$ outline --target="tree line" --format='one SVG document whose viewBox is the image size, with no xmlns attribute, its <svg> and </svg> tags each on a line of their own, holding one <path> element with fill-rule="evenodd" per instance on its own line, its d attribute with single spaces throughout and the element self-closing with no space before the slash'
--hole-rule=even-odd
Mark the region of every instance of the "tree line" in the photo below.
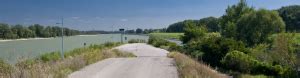
<svg viewBox="0 0 300 78">
<path fill-rule="evenodd" d="M 199 26 L 205 26 L 208 30 L 210 32 L 216 32 L 221 30 L 223 28 L 220 26 L 224 26 L 224 23 L 221 23 L 223 22 L 219 20 L 226 19 L 227 19 L 226 17 L 222 17 L 218 18 L 214 17 L 208 17 L 198 20 L 186 20 L 179 22 L 177 22 L 168 26 L 167 31 L 168 32 L 183 32 L 184 30 L 184 23 L 191 21 Z M 299 24 L 300 18 L 300 5 L 289 5 L 291 6 L 286 6 L 276 10 L 274 10 L 274 12 L 276 11 L 283 20 L 286 26 L 286 31 L 293 32 L 300 32 L 300 22 Z M 233 22 L 237 21 L 239 20 L 229 20 Z M 232 9 L 228 9 L 225 11 L 229 11 Z M 235 15 L 240 15 L 238 14 L 237 14 Z"/>
<path fill-rule="evenodd" d="M 37 24 L 32 25 L 28 26 L 24 26 L 19 24 L 17 25 L 9 25 L 4 23 L 0 23 L 0 38 L 3 39 L 13 39 L 24 38 L 28 38 L 43 37 L 41 38 L 54 37 L 61 36 L 61 27 L 55 26 L 44 26 Z M 63 28 L 64 29 L 64 34 L 65 36 L 69 36 L 78 35 L 80 32 L 77 30 L 67 28 Z"/>
<path fill-rule="evenodd" d="M 247 5 L 245 0 L 240 0 L 239 4 L 232 5 L 227 8 L 225 14 L 219 18 L 210 17 L 197 20 L 186 20 L 182 22 L 175 23 L 171 25 L 167 28 L 167 32 L 183 32 L 184 34 L 181 39 L 184 45 L 180 51 L 195 58 L 208 64 L 219 69 L 219 71 L 222 71 L 231 75 L 244 74 L 251 74 L 255 75 L 262 74 L 269 76 L 272 76 L 286 78 L 297 78 L 297 61 L 297 51 L 300 51 L 300 47 L 295 41 L 295 33 L 291 33 L 289 32 L 299 31 L 298 27 L 299 26 L 299 11 L 295 10 L 296 5 L 294 6 L 283 7 L 282 9 L 278 10 L 256 9 Z M 154 40 L 150 40 L 151 42 L 156 41 Z M 166 44 L 164 42 L 160 44 Z"/>
<path fill-rule="evenodd" d="M 160 32 L 166 32 L 166 28 L 156 29 L 145 29 L 137 28 L 136 30 L 132 29 L 133 30 L 126 30 L 125 33 L 130 34 L 146 34 Z"/>
</svg>

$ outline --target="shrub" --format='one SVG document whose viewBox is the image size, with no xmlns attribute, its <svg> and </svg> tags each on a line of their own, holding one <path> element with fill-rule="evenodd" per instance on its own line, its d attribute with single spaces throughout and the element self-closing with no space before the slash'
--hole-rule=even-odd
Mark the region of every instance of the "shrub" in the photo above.
<svg viewBox="0 0 300 78">
<path fill-rule="evenodd" d="M 129 43 L 145 43 L 146 41 L 142 39 L 132 39 L 127 42 Z"/>
<path fill-rule="evenodd" d="M 221 61 L 225 66 L 226 68 L 239 71 L 241 72 L 250 73 L 252 68 L 254 68 L 254 64 L 256 62 L 254 62 L 255 60 L 251 57 L 244 53 L 239 51 L 232 51 L 228 53 L 227 53 L 223 59 Z"/>
<path fill-rule="evenodd" d="M 182 47 L 177 45 L 176 43 L 168 41 L 162 38 L 154 36 L 150 36 L 149 39 L 148 44 L 150 44 L 156 47 L 162 48 L 170 51 L 183 51 L 183 48 Z"/>
<path fill-rule="evenodd" d="M 45 62 L 52 61 L 56 61 L 60 59 L 61 59 L 61 55 L 60 52 L 50 52 L 52 53 L 47 53 L 41 56 L 40 59 Z"/>
<path fill-rule="evenodd" d="M 241 72 L 243 73 L 254 74 L 263 74 L 267 75 L 280 76 L 287 72 L 288 69 L 283 67 L 280 65 L 272 65 L 268 63 L 264 62 L 261 62 L 250 56 L 242 52 L 238 51 L 232 51 L 228 53 L 227 53 L 225 57 L 221 60 L 221 63 L 224 64 L 226 69 L 228 69 Z"/>
<path fill-rule="evenodd" d="M 3 77 L 8 76 L 11 74 L 12 70 L 12 68 L 9 64 L 5 63 L 5 61 L 1 59 L 0 60 L 0 77 L 5 76 Z"/>
<path fill-rule="evenodd" d="M 226 78 L 227 76 L 214 70 L 209 66 L 202 63 L 200 63 L 189 57 L 185 55 L 178 52 L 170 52 L 169 54 L 168 52 L 168 57 L 173 58 L 176 62 L 177 69 L 179 73 L 180 78 Z"/>
<path fill-rule="evenodd" d="M 220 36 L 213 36 L 209 37 L 206 37 L 202 39 L 194 40 L 190 41 L 187 45 L 184 46 L 187 51 L 186 50 L 186 54 L 188 54 L 195 57 L 199 59 L 202 59 L 203 61 L 208 63 L 212 65 L 213 66 L 221 66 L 220 64 L 220 60 L 230 51 L 237 50 L 245 52 L 249 52 L 248 51 L 244 44 L 240 41 L 236 41 L 232 39 L 219 37 Z"/>
</svg>

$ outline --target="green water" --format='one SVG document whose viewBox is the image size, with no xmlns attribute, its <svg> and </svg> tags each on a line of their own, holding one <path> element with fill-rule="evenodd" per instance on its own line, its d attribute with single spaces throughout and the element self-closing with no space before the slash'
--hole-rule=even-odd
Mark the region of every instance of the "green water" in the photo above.
<svg viewBox="0 0 300 78">
<path fill-rule="evenodd" d="M 0 58 L 12 64 L 17 62 L 18 60 L 26 58 L 26 59 L 31 58 L 33 58 L 41 55 L 47 53 L 61 50 L 61 38 L 57 38 L 45 39 L 35 40 L 13 41 L 4 42 L 0 42 Z M 120 34 L 99 34 L 101 35 L 89 36 L 76 36 L 64 37 L 64 51 L 68 51 L 72 50 L 76 48 L 84 47 L 84 43 L 88 44 L 87 45 L 87 46 L 91 44 L 101 44 L 107 42 L 120 42 L 121 40 Z M 124 41 L 126 42 L 131 39 L 142 39 L 147 40 L 148 38 L 148 36 L 135 35 L 126 35 L 124 36 L 128 39 Z"/>
</svg>

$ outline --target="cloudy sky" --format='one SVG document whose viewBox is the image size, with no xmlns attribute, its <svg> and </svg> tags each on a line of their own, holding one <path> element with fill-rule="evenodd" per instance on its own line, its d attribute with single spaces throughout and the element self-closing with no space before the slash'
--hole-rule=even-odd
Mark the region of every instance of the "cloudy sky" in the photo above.
<svg viewBox="0 0 300 78">
<path fill-rule="evenodd" d="M 236 4 L 239 0 L 0 0 L 0 23 L 17 24 L 29 25 L 32 24 L 55 25 L 55 23 L 60 22 L 60 18 L 63 17 L 65 25 L 70 28 L 82 30 L 109 30 L 121 28 L 131 29 L 140 28 L 162 28 L 166 27 L 170 24 L 187 19 L 199 19 L 204 17 L 213 16 L 218 17 L 224 14 L 225 9 L 230 5 Z M 283 6 L 292 5 L 300 5 L 300 0 L 247 0 L 248 5 L 258 8 L 276 9 Z"/>
</svg>

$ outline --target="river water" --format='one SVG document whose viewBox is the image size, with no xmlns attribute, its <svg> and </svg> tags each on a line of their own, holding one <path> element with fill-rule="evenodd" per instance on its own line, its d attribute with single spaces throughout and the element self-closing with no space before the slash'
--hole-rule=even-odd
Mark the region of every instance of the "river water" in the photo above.
<svg viewBox="0 0 300 78">
<path fill-rule="evenodd" d="M 11 64 L 16 63 L 18 60 L 26 58 L 34 58 L 43 54 L 56 51 L 60 51 L 61 49 L 61 38 L 59 37 L 56 38 L 44 39 L 29 40 L 11 41 L 4 42 L 0 42 L 0 58 Z M 102 44 L 106 42 L 119 42 L 121 41 L 121 37 L 120 34 L 101 34 L 97 35 L 92 35 L 80 36 L 76 36 L 64 37 L 64 51 L 68 51 L 72 50 L 76 48 L 84 47 L 84 43 L 86 43 L 87 46 L 91 44 Z M 148 40 L 148 36 L 136 35 L 125 35 L 126 38 L 127 36 L 127 40 L 123 40 L 126 42 L 131 39 L 141 39 Z"/>
</svg>

